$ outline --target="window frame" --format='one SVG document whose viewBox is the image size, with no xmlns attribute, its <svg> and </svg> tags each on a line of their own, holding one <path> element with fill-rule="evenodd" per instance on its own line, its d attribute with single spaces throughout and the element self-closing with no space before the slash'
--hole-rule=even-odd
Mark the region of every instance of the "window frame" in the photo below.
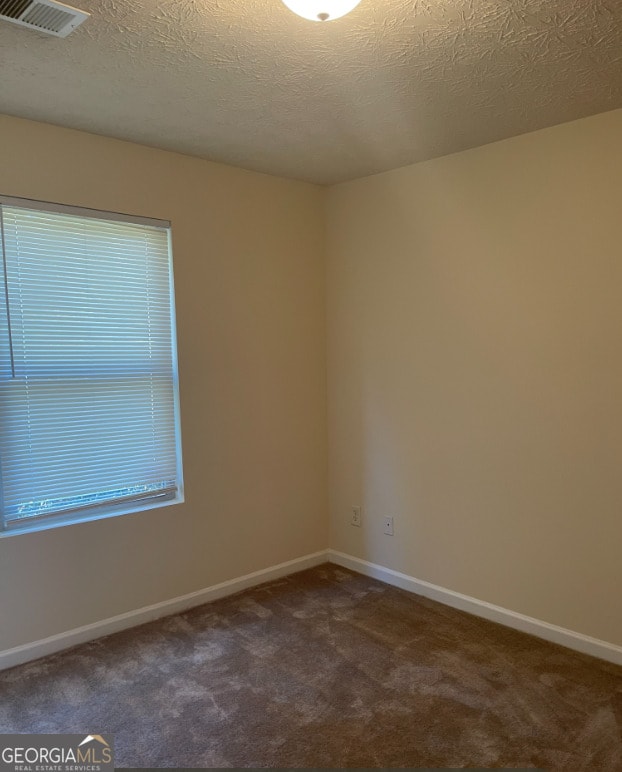
<svg viewBox="0 0 622 772">
<path fill-rule="evenodd" d="M 78 206 L 0 194 L 0 206 L 28 209 L 122 223 L 127 223 L 159 228 L 166 231 L 167 237 L 171 347 L 171 368 L 173 391 L 173 410 L 175 433 L 175 454 L 177 491 L 172 495 L 159 497 L 153 495 L 128 499 L 115 503 L 111 501 L 84 506 L 81 510 L 35 515 L 7 525 L 2 512 L 2 470 L 0 457 L 0 539 L 40 531 L 116 517 L 183 503 L 185 499 L 184 491 L 177 335 L 177 322 L 175 296 L 172 232 L 172 223 L 167 220 Z M 0 290 L 8 294 L 4 243 L 0 243 L 1 272 L 5 275 L 0 276 Z M 4 230 L 0 234 L 4 239 Z"/>
</svg>

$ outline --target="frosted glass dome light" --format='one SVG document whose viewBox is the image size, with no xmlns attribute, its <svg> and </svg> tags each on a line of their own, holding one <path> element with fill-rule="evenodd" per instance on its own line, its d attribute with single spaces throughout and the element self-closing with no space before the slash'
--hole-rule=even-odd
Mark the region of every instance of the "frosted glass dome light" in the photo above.
<svg viewBox="0 0 622 772">
<path fill-rule="evenodd" d="M 360 0 L 282 0 L 285 5 L 292 11 L 303 18 L 313 21 L 330 21 L 344 16 L 351 11 L 359 4 Z"/>
</svg>

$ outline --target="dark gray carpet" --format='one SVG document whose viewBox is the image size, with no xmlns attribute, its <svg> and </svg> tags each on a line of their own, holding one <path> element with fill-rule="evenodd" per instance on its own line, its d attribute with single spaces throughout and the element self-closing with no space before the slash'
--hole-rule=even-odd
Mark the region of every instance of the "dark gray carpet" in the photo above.
<svg viewBox="0 0 622 772">
<path fill-rule="evenodd" d="M 622 770 L 622 669 L 451 609 L 330 565 L 324 566 L 13 669 L 0 674 L 0 732 L 82 733 L 114 734 L 117 767 L 538 767 L 550 770 Z"/>
</svg>

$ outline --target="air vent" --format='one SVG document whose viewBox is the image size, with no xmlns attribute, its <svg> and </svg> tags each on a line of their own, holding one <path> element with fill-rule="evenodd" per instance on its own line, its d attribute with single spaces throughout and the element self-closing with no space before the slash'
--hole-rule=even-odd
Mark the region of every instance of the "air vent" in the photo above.
<svg viewBox="0 0 622 772">
<path fill-rule="evenodd" d="M 59 37 L 65 37 L 88 18 L 90 14 L 53 0 L 0 0 L 0 19 L 4 20 Z"/>
</svg>

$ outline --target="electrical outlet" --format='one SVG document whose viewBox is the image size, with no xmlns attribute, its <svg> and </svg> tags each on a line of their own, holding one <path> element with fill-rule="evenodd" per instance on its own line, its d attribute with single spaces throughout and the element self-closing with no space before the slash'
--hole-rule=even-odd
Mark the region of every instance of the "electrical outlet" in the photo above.
<svg viewBox="0 0 622 772">
<path fill-rule="evenodd" d="M 362 511 L 360 506 L 354 506 L 351 510 L 351 516 L 350 523 L 352 526 L 361 527 L 362 523 Z"/>
<path fill-rule="evenodd" d="M 384 517 L 384 534 L 389 535 L 394 535 L 394 519 L 391 515 L 387 517 Z"/>
</svg>

